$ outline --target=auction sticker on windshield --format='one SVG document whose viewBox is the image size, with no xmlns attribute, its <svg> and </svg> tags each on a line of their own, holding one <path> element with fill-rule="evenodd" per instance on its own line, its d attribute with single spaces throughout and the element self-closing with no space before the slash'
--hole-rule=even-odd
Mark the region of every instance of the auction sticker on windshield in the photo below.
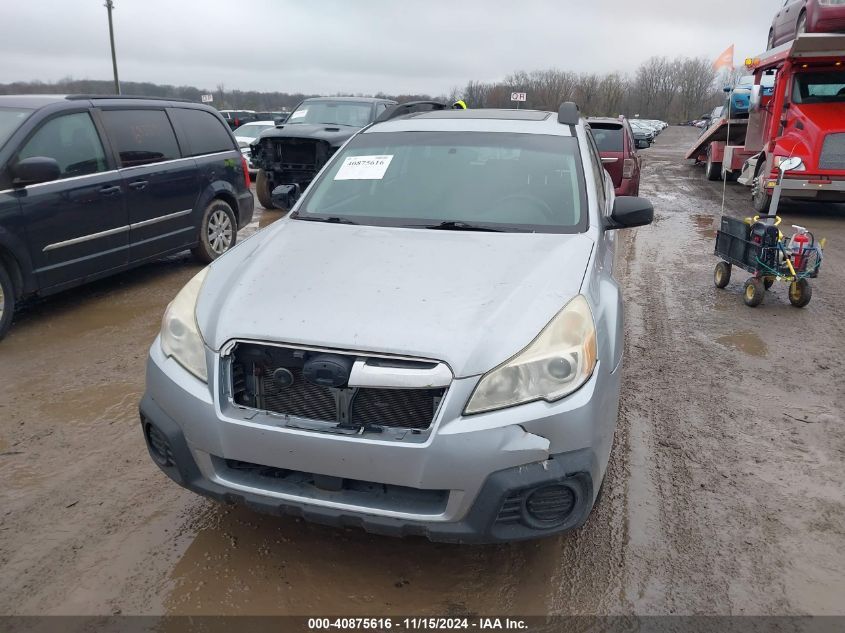
<svg viewBox="0 0 845 633">
<path fill-rule="evenodd" d="M 355 156 L 346 158 L 335 176 L 334 180 L 382 180 L 394 156 L 390 155 L 381 155 L 379 156 Z"/>
<path fill-rule="evenodd" d="M 301 118 L 307 115 L 308 110 L 307 109 L 303 109 L 295 112 L 290 116 L 290 119 L 296 119 Z"/>
</svg>

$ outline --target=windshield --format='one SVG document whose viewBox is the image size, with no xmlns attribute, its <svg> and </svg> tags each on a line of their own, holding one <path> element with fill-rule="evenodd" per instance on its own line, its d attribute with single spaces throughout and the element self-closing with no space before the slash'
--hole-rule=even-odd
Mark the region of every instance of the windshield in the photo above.
<svg viewBox="0 0 845 633">
<path fill-rule="evenodd" d="M 586 231 L 587 215 L 584 184 L 577 142 L 575 138 L 539 135 L 473 132 L 403 132 L 399 133 L 369 133 L 355 137 L 311 188 L 299 211 L 300 219 L 331 219 L 379 226 L 436 227 L 442 223 L 459 223 L 464 228 L 486 227 L 490 230 L 568 233 Z"/>
<path fill-rule="evenodd" d="M 237 128 L 234 132 L 234 136 L 246 138 L 257 138 L 262 131 L 275 127 L 274 125 L 270 124 L 259 125 L 247 124 Z"/>
<path fill-rule="evenodd" d="M 591 125 L 596 143 L 600 152 L 623 152 L 623 134 L 622 127 L 617 125 L 609 125 L 605 126 L 594 124 Z"/>
<path fill-rule="evenodd" d="M 287 121 L 288 124 L 314 124 L 341 125 L 355 127 L 364 127 L 372 121 L 372 103 L 356 102 L 306 101 L 301 104 L 290 116 Z"/>
<path fill-rule="evenodd" d="M 803 104 L 838 102 L 845 102 L 845 71 L 831 71 L 829 72 L 814 72 L 800 73 L 795 76 L 793 84 L 793 101 L 797 104 Z"/>
<path fill-rule="evenodd" d="M 12 108 L 0 108 L 0 146 L 2 146 L 14 132 L 26 119 L 31 113 L 32 109 Z"/>
</svg>

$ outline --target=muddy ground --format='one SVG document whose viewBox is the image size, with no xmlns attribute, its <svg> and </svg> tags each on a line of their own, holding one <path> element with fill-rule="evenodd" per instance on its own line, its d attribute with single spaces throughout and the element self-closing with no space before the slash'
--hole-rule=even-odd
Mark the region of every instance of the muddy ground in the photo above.
<svg viewBox="0 0 845 633">
<path fill-rule="evenodd" d="M 164 306 L 199 267 L 180 256 L 33 304 L 20 311 L 0 355 L 0 614 L 456 614 L 460 613 L 573 614 L 845 614 L 845 365 L 845 206 L 792 204 L 785 210 L 785 224 L 803 224 L 828 237 L 829 248 L 812 303 L 802 311 L 789 306 L 784 285 L 776 286 L 759 309 L 746 308 L 741 301 L 741 270 L 724 292 L 713 288 L 713 234 L 720 211 L 722 189 L 681 158 L 697 131 L 670 127 L 647 152 L 642 194 L 655 201 L 656 224 L 627 233 L 619 276 L 627 302 L 627 342 L 621 414 L 604 495 L 583 530 L 538 542 L 485 547 L 436 545 L 420 539 L 396 540 L 223 507 L 179 488 L 157 470 L 146 453 L 137 419 L 147 348 L 157 332 Z M 749 208 L 746 188 L 727 185 L 727 209 L 741 217 Z M 246 232 L 277 218 L 265 212 Z"/>
</svg>

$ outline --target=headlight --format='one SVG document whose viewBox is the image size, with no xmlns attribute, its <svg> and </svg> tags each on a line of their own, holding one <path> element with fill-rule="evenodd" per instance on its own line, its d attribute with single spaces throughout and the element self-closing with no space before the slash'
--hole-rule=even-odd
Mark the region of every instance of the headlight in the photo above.
<svg viewBox="0 0 845 633">
<path fill-rule="evenodd" d="M 187 370 L 203 381 L 208 382 L 205 354 L 205 346 L 196 322 L 195 311 L 197 299 L 208 270 L 206 267 L 192 278 L 180 291 L 168 306 L 163 317 L 160 338 L 162 350 L 166 356 L 171 357 Z"/>
<path fill-rule="evenodd" d="M 533 342 L 517 355 L 483 376 L 476 387 L 464 411 L 467 415 L 499 409 L 538 400 L 550 402 L 563 398 L 580 388 L 591 376 L 597 360 L 596 337 L 595 327 L 589 304 L 583 296 L 579 295 L 565 306 L 543 330 Z"/>
</svg>

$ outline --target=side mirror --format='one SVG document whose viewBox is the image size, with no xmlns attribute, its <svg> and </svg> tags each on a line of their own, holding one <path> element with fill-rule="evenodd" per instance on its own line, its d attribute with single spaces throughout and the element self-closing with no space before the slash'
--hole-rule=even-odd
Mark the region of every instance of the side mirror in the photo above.
<svg viewBox="0 0 845 633">
<path fill-rule="evenodd" d="M 639 149 L 648 149 L 650 146 L 649 142 L 645 139 L 640 139 L 636 140 L 636 148 Z"/>
<path fill-rule="evenodd" d="M 271 198 L 273 205 L 282 209 L 291 209 L 300 196 L 300 187 L 296 184 L 288 184 L 286 185 L 281 185 L 273 189 L 271 193 Z"/>
<path fill-rule="evenodd" d="M 760 85 L 755 85 L 751 87 L 751 92 L 749 102 L 749 112 L 757 112 L 760 108 L 762 89 Z"/>
<path fill-rule="evenodd" d="M 57 180 L 61 174 L 61 169 L 58 163 L 55 159 L 47 157 L 31 157 L 21 161 L 13 168 L 14 180 L 13 184 L 16 186 L 24 186 Z"/>
<path fill-rule="evenodd" d="M 723 92 L 728 94 L 731 93 L 732 89 L 730 86 L 726 86 L 723 88 Z"/>
<path fill-rule="evenodd" d="M 784 160 L 780 163 L 779 168 L 780 172 L 783 173 L 797 169 L 803 166 L 803 162 L 801 158 L 796 156 L 794 156 Z"/>
<path fill-rule="evenodd" d="M 653 206 L 649 200 L 638 197 L 634 197 L 622 196 L 615 199 L 612 213 L 605 228 L 609 230 L 626 228 L 630 228 L 647 225 L 653 222 L 654 212 Z"/>
</svg>

